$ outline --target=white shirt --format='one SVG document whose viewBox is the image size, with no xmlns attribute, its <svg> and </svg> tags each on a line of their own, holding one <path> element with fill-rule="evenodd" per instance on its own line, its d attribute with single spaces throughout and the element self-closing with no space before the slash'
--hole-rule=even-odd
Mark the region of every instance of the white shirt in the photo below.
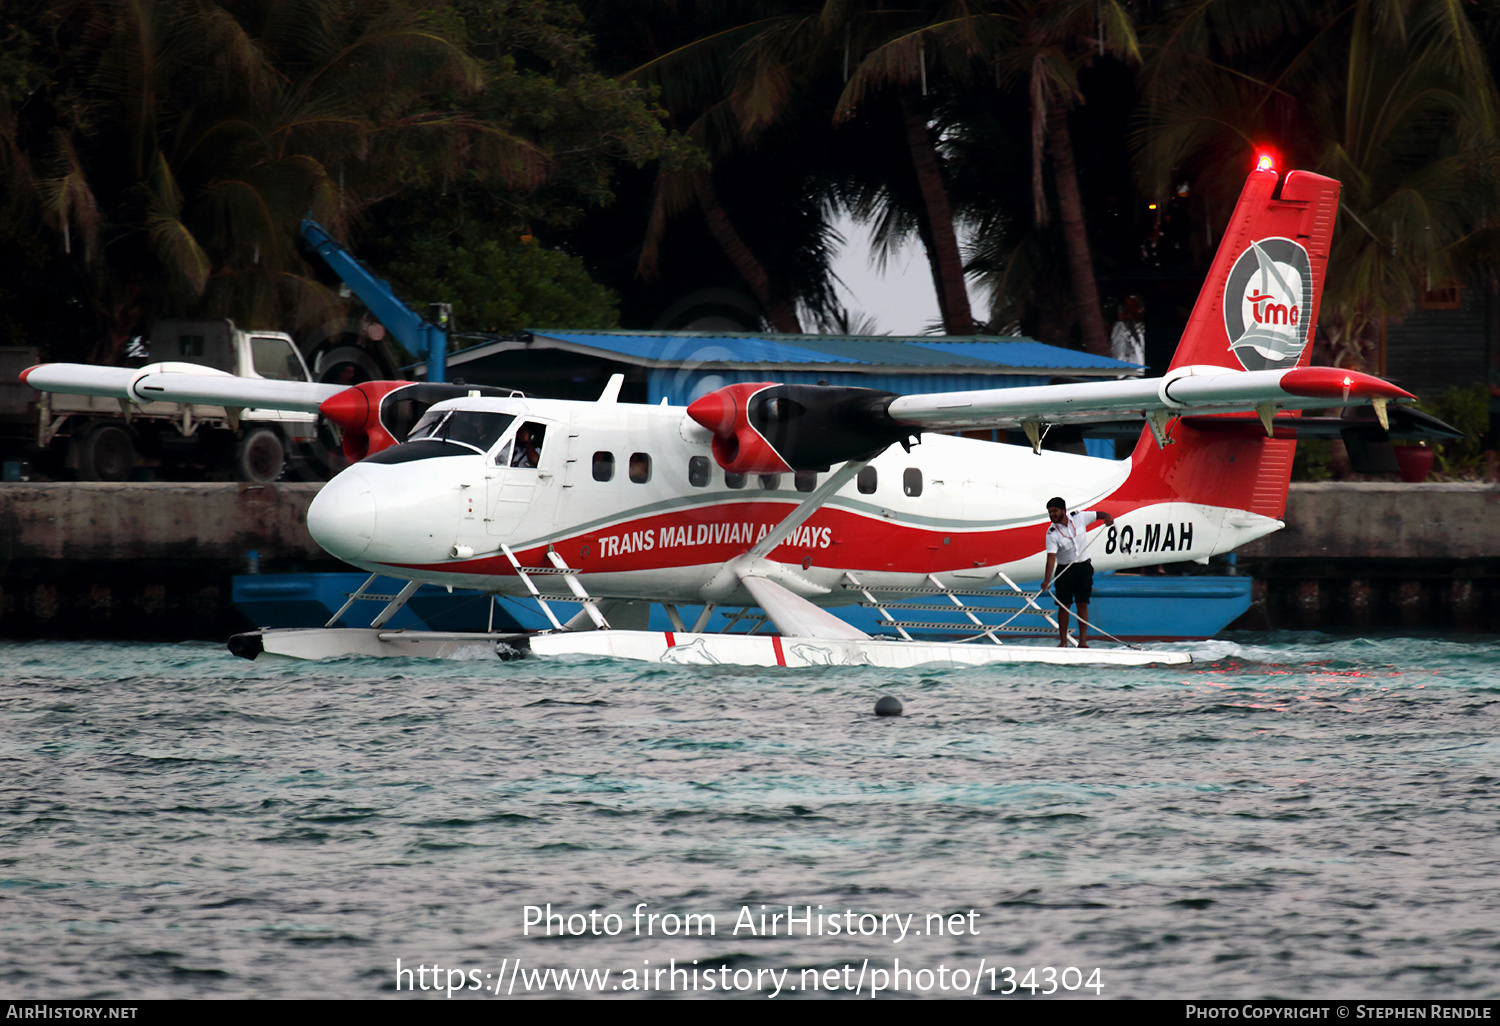
<svg viewBox="0 0 1500 1026">
<path fill-rule="evenodd" d="M 1111 333 L 1111 356 L 1115 359 L 1134 364 L 1144 365 L 1144 328 L 1141 324 L 1116 321 Z"/>
<path fill-rule="evenodd" d="M 1101 515 L 1094 511 L 1066 513 L 1063 523 L 1051 522 L 1046 531 L 1045 549 L 1046 553 L 1056 553 L 1058 565 L 1067 565 L 1080 560 L 1089 543 L 1085 538 L 1087 526 L 1099 520 Z"/>
</svg>

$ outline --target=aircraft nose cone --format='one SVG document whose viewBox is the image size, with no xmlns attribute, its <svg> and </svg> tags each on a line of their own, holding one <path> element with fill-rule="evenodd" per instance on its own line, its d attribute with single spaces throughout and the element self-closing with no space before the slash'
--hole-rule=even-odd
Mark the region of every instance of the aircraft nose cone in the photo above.
<svg viewBox="0 0 1500 1026">
<path fill-rule="evenodd" d="M 333 556 L 352 561 L 362 555 L 369 547 L 374 537 L 377 509 L 374 491 L 364 471 L 357 466 L 345 470 L 324 486 L 314 498 L 308 510 L 307 523 L 310 534 L 319 545 Z"/>
</svg>

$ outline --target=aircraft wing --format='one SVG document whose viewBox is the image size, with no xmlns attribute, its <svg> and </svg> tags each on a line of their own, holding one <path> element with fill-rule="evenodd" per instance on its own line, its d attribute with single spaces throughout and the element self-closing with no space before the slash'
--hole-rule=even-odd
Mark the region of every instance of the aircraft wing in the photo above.
<svg viewBox="0 0 1500 1026">
<path fill-rule="evenodd" d="M 20 374 L 21 382 L 43 392 L 109 397 L 140 404 L 159 401 L 232 407 L 317 413 L 322 402 L 347 390 L 349 386 L 239 377 L 213 368 L 189 363 L 157 363 L 139 369 L 58 363 L 33 366 Z"/>
<path fill-rule="evenodd" d="M 510 389 L 429 382 L 369 381 L 349 385 L 239 377 L 217 369 L 190 363 L 156 363 L 138 369 L 61 363 L 33 366 L 20 375 L 21 382 L 44 392 L 99 396 L 139 404 L 160 401 L 246 409 L 319 413 L 341 429 L 344 454 L 352 462 L 399 442 L 416 418 L 435 402 L 473 395 L 496 397 L 519 394 Z M 408 406 L 404 413 L 391 411 L 398 405 Z"/>
<path fill-rule="evenodd" d="M 904 442 L 924 430 L 948 431 L 970 428 L 1023 428 L 1034 444 L 1046 425 L 1109 422 L 1141 417 L 1161 441 L 1170 418 L 1254 411 L 1270 434 L 1276 412 L 1372 404 L 1383 421 L 1386 403 L 1415 400 L 1415 396 L 1381 379 L 1360 372 L 1324 367 L 1245 371 L 1216 366 L 1184 366 L 1163 377 L 898 396 L 888 392 L 860 388 L 764 383 L 736 383 L 701 397 L 688 407 L 687 415 L 712 434 L 715 459 L 733 473 L 772 473 L 825 466 L 851 459 L 869 459 L 894 442 Z"/>
<path fill-rule="evenodd" d="M 1220 367 L 1186 367 L 1168 377 L 902 396 L 893 399 L 885 411 L 893 421 L 918 427 L 942 430 L 971 427 L 1015 428 L 1029 421 L 1051 424 L 1103 422 L 1129 414 L 1145 418 L 1157 412 L 1175 416 L 1247 411 L 1269 404 L 1275 411 L 1371 404 L 1372 400 L 1415 400 L 1415 396 L 1370 374 L 1318 366 L 1285 370 L 1235 371 Z"/>
</svg>

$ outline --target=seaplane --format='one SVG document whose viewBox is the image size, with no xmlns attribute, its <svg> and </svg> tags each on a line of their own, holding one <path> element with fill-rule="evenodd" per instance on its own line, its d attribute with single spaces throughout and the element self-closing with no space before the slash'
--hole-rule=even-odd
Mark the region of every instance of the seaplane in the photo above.
<svg viewBox="0 0 1500 1026">
<path fill-rule="evenodd" d="M 981 622 L 964 641 L 923 640 L 884 608 L 898 600 L 963 606 L 963 597 L 1011 589 L 1035 612 L 1047 611 L 1016 583 L 1042 578 L 1048 498 L 1064 495 L 1071 508 L 1107 511 L 1114 521 L 1087 534 L 1087 554 L 1102 571 L 1213 557 L 1282 528 L 1300 411 L 1365 405 L 1388 428 L 1388 404 L 1411 402 L 1413 395 L 1370 374 L 1309 364 L 1341 185 L 1309 171 L 1280 172 L 1263 156 L 1252 169 L 1170 366 L 1162 377 L 912 395 L 849 387 L 740 382 L 703 395 L 687 406 L 622 404 L 617 375 L 594 402 L 564 401 L 454 383 L 372 381 L 351 386 L 243 380 L 185 363 L 134 369 L 44 363 L 23 373 L 24 383 L 48 391 L 321 413 L 340 427 L 348 466 L 319 491 L 306 514 L 310 534 L 328 553 L 371 574 L 408 581 L 367 628 L 266 629 L 235 636 L 230 649 L 244 656 L 574 656 L 777 666 L 858 665 L 893 667 L 1029 662 L 1131 665 L 1190 661 L 1186 651 L 1008 642 Z M 425 582 L 535 600 L 552 628 L 530 633 L 389 631 L 384 622 Z M 1141 421 L 1142 435 L 1130 459 L 1116 461 L 1047 450 L 1040 443 L 1051 425 Z M 837 616 L 838 606 L 873 603 L 890 633 L 871 636 Z M 708 631 L 713 610 L 759 609 L 757 628 Z M 1013 430 L 1029 444 L 984 442 L 955 434 L 980 427 Z M 653 602 L 666 608 L 672 630 L 649 630 L 646 614 Z M 565 621 L 552 609 L 559 601 L 578 607 Z"/>
</svg>

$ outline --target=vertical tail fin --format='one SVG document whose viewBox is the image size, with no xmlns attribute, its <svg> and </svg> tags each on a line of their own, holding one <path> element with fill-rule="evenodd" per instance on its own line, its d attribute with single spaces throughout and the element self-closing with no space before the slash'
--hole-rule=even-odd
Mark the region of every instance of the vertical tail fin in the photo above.
<svg viewBox="0 0 1500 1026">
<path fill-rule="evenodd" d="M 1309 364 L 1341 187 L 1337 181 L 1308 172 L 1292 171 L 1280 182 L 1276 171 L 1265 166 L 1250 173 L 1167 374 L 1197 365 L 1246 370 L 1291 369 Z M 1284 512 L 1295 442 L 1236 432 L 1204 432 L 1179 423 L 1172 433 L 1173 444 L 1159 448 L 1148 429 L 1137 445 L 1128 489 L 1142 500 L 1193 502 L 1244 510 L 1278 520 Z"/>
<path fill-rule="evenodd" d="M 1309 364 L 1340 191 L 1339 182 L 1305 171 L 1290 171 L 1277 196 L 1278 173 L 1268 169 L 1251 172 L 1169 369 L 1190 365 L 1213 365 L 1247 370 L 1286 369 Z"/>
</svg>

